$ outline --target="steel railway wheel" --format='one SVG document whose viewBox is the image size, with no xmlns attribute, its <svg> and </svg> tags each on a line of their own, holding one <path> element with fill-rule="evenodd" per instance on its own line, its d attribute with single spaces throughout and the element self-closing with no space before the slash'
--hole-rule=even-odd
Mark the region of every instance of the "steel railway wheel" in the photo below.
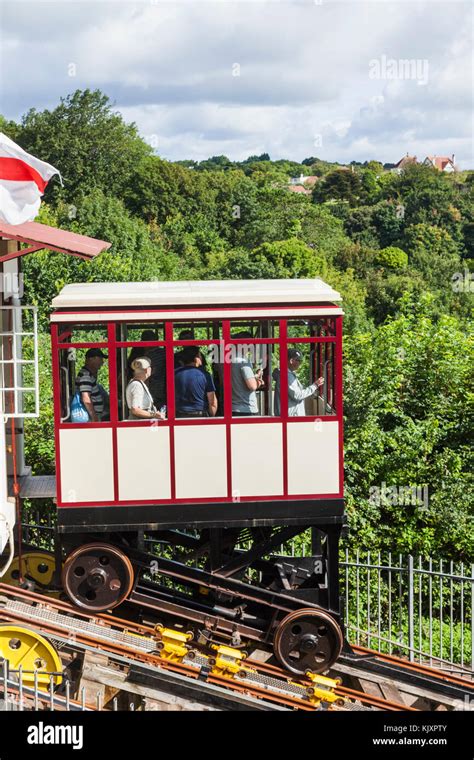
<svg viewBox="0 0 474 760">
<path fill-rule="evenodd" d="M 22 684 L 33 687 L 36 681 L 39 690 L 47 691 L 50 686 L 50 673 L 56 673 L 52 677 L 54 685 L 59 685 L 62 680 L 62 665 L 59 655 L 51 643 L 40 634 L 26 626 L 8 623 L 0 625 L 0 657 L 8 661 L 10 669 L 17 671 L 21 665 L 22 671 Z"/>
<path fill-rule="evenodd" d="M 305 608 L 291 613 L 282 620 L 277 629 L 274 639 L 274 653 L 282 665 L 291 672 L 297 674 L 303 674 L 307 672 L 320 673 L 328 669 L 338 658 L 343 645 L 343 637 L 341 629 L 334 619 L 326 611 L 309 608 Z"/>
<path fill-rule="evenodd" d="M 114 608 L 122 602 L 129 594 L 133 586 L 134 574 L 132 565 L 128 557 L 117 548 L 108 544 L 95 543 L 82 546 L 73 551 L 67 558 L 63 568 L 62 578 L 65 591 L 74 604 L 88 611 L 99 612 Z"/>
</svg>

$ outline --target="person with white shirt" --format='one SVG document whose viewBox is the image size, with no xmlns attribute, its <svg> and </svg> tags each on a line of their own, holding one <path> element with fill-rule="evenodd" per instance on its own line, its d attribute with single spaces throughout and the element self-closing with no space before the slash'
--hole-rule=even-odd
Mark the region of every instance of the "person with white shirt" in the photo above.
<svg viewBox="0 0 474 760">
<path fill-rule="evenodd" d="M 130 365 L 133 372 L 133 377 L 128 384 L 126 390 L 126 399 L 129 410 L 129 415 L 128 420 L 165 419 L 164 414 L 158 411 L 155 407 L 153 397 L 147 383 L 150 377 L 152 370 L 151 360 L 146 356 L 135 358 Z"/>
<path fill-rule="evenodd" d="M 319 387 L 324 384 L 324 379 L 321 377 L 314 383 L 305 388 L 298 378 L 296 373 L 301 364 L 303 357 L 302 353 L 297 349 L 291 348 L 288 351 L 288 417 L 306 416 L 305 405 L 305 399 L 314 395 Z M 275 416 L 280 416 L 280 369 L 275 369 L 272 376 L 275 381 L 274 408 L 274 412 Z"/>
</svg>

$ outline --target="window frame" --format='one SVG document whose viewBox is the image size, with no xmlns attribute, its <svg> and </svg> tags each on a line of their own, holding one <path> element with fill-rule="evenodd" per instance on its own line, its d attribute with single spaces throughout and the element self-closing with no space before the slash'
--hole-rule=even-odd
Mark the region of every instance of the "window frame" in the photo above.
<svg viewBox="0 0 474 760">
<path fill-rule="evenodd" d="M 333 319 L 335 326 L 334 334 L 317 337 L 303 337 L 287 336 L 287 322 L 295 321 L 295 317 L 281 317 L 270 313 L 264 317 L 241 316 L 225 319 L 225 312 L 216 310 L 215 317 L 210 315 L 208 320 L 195 319 L 195 323 L 217 321 L 222 334 L 221 338 L 184 340 L 174 339 L 174 331 L 179 329 L 183 323 L 189 323 L 193 319 L 168 319 L 166 312 L 157 313 L 155 322 L 164 323 L 164 340 L 151 341 L 117 340 L 117 330 L 124 324 L 145 324 L 147 320 L 131 314 L 125 319 L 94 323 L 106 327 L 108 340 L 96 343 L 64 341 L 64 337 L 73 332 L 75 324 L 81 324 L 80 318 L 67 325 L 51 323 L 53 387 L 55 412 L 55 427 L 60 428 L 122 427 L 134 425 L 141 426 L 169 426 L 192 424 L 246 424 L 294 422 L 306 422 L 318 419 L 322 421 L 342 421 L 342 315 L 307 316 L 302 313 L 297 319 Z M 246 321 L 261 322 L 273 321 L 279 325 L 279 336 L 270 338 L 245 338 L 245 344 L 263 345 L 268 344 L 279 346 L 281 375 L 285 377 L 288 371 L 287 352 L 291 345 L 331 343 L 333 347 L 333 414 L 309 415 L 298 417 L 288 417 L 288 392 L 287 383 L 280 383 L 280 416 L 270 415 L 257 415 L 246 417 L 232 417 L 231 363 L 224 361 L 223 383 L 224 401 L 223 414 L 215 417 L 175 418 L 174 380 L 174 355 L 177 348 L 193 345 L 220 345 L 225 357 L 228 346 L 242 343 L 244 339 L 231 337 L 231 330 L 235 330 L 235 321 L 241 323 Z M 106 421 L 81 423 L 61 422 L 61 404 L 60 351 L 72 348 L 101 348 L 108 353 L 108 362 L 110 406 L 110 419 Z M 164 347 L 166 352 L 166 371 L 167 415 L 165 420 L 119 420 L 118 389 L 119 350 L 134 347 Z"/>
</svg>

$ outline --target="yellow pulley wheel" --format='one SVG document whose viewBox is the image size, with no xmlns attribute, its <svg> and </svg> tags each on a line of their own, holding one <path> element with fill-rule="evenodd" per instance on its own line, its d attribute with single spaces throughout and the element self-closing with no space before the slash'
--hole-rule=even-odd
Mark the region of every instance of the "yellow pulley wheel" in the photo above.
<svg viewBox="0 0 474 760">
<path fill-rule="evenodd" d="M 0 657 L 8 661 L 10 669 L 17 670 L 22 666 L 22 682 L 28 686 L 34 686 L 36 671 L 38 688 L 46 692 L 50 686 L 50 673 L 59 673 L 52 676 L 54 685 L 59 685 L 62 680 L 62 663 L 56 650 L 49 641 L 40 634 L 26 626 L 7 623 L 8 624 L 0 624 Z"/>
<path fill-rule="evenodd" d="M 53 554 L 43 551 L 38 551 L 34 552 L 26 552 L 22 555 L 21 562 L 22 578 L 32 580 L 43 588 L 48 587 L 52 582 L 55 569 L 55 558 Z M 3 579 L 4 582 L 10 585 L 19 585 L 20 569 L 20 561 L 18 556 L 15 556 L 9 569 Z"/>
</svg>

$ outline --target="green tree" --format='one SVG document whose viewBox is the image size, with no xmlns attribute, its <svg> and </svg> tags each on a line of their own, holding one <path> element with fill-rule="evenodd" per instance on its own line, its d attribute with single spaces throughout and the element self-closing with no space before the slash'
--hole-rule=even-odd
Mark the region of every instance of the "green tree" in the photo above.
<svg viewBox="0 0 474 760">
<path fill-rule="evenodd" d="M 277 279 L 315 277 L 324 269 L 325 263 L 319 259 L 313 250 L 303 242 L 295 238 L 284 240 L 264 243 L 257 247 L 251 252 L 240 249 L 235 249 L 220 256 L 213 257 L 211 263 L 214 277 L 222 277 L 222 279 Z"/>
<path fill-rule="evenodd" d="M 133 124 L 126 124 L 120 114 L 114 112 L 109 98 L 98 90 L 92 90 L 76 91 L 61 100 L 59 105 L 51 111 L 30 109 L 23 118 L 17 140 L 25 150 L 55 166 L 62 173 L 64 189 L 56 181 L 49 184 L 44 197 L 51 199 L 72 202 L 81 195 L 85 195 L 97 187 L 112 196 L 123 198 L 135 174 L 137 163 L 151 152 L 151 148 L 138 135 L 137 127 Z"/>
<path fill-rule="evenodd" d="M 340 169 L 331 172 L 324 177 L 324 179 L 316 184 L 313 191 L 313 199 L 317 202 L 324 202 L 336 200 L 344 200 L 348 201 L 350 205 L 355 205 L 357 201 L 360 197 L 363 189 L 360 175 L 353 171 Z"/>
<path fill-rule="evenodd" d="M 348 242 L 343 229 L 343 224 L 331 214 L 328 208 L 313 205 L 307 196 L 288 192 L 288 189 L 270 188 L 262 188 L 252 199 L 252 204 L 248 206 L 248 213 L 242 213 L 235 237 L 235 244 L 250 248 L 254 248 L 263 243 L 297 237 L 330 259 L 334 257 L 339 248 Z"/>
<path fill-rule="evenodd" d="M 400 240 L 404 226 L 403 208 L 399 207 L 392 203 L 382 202 L 373 206 L 372 223 L 375 228 L 380 247 L 385 247 L 396 244 Z"/>
<path fill-rule="evenodd" d="M 384 171 L 383 165 L 379 162 L 375 160 L 372 160 L 368 162 L 367 163 L 366 169 L 372 172 L 376 175 L 382 175 Z"/>
<path fill-rule="evenodd" d="M 424 223 L 408 226 L 403 235 L 403 247 L 408 252 L 410 265 L 422 274 L 428 284 L 434 288 L 449 289 L 453 274 L 461 269 L 461 264 L 458 246 L 447 231 L 439 227 Z"/>
<path fill-rule="evenodd" d="M 127 189 L 125 196 L 125 201 L 130 211 L 148 221 L 155 221 L 162 225 L 170 218 L 177 214 L 191 215 L 198 212 L 214 215 L 214 199 L 206 181 L 206 175 L 176 164 L 161 159 L 155 156 L 145 156 L 137 165 L 133 182 Z"/>
<path fill-rule="evenodd" d="M 197 168 L 200 170 L 213 171 L 219 171 L 234 168 L 235 164 L 227 157 L 223 155 L 218 156 L 214 156 L 210 158 L 203 161 L 200 161 Z"/>
<path fill-rule="evenodd" d="M 4 116 L 0 114 L 0 132 L 2 132 L 15 142 L 18 142 L 19 138 L 20 126 L 15 122 L 11 120 L 7 120 Z"/>
<path fill-rule="evenodd" d="M 474 549 L 474 494 L 471 457 L 467 445 L 474 397 L 470 390 L 474 367 L 473 340 L 461 321 L 454 317 L 444 316 L 437 320 L 432 319 L 433 297 L 426 294 L 420 298 L 406 300 L 397 318 L 386 322 L 370 334 L 359 333 L 345 338 L 345 447 L 346 479 L 352 526 L 358 544 L 375 550 L 387 545 L 400 552 L 418 552 L 429 557 L 439 553 L 444 557 L 472 560 Z M 428 505 L 399 504 L 381 497 L 378 501 L 371 498 L 374 489 L 384 485 L 398 487 L 427 486 L 429 495 Z"/>
<path fill-rule="evenodd" d="M 387 271 L 383 268 L 376 268 L 366 273 L 365 282 L 367 294 L 366 301 L 368 316 L 372 318 L 377 325 L 384 323 L 387 318 L 397 316 L 406 294 L 410 294 L 414 299 L 419 298 L 426 292 L 426 284 L 422 276 L 415 271 L 409 271 L 402 273 L 391 271 Z"/>
<path fill-rule="evenodd" d="M 405 251 L 397 247 L 389 246 L 378 251 L 375 257 L 376 263 L 395 269 L 403 269 L 407 267 L 408 261 L 408 256 Z"/>
<path fill-rule="evenodd" d="M 407 226 L 424 223 L 443 228 L 457 241 L 461 241 L 461 214 L 458 207 L 461 202 L 461 194 L 455 183 L 455 179 L 436 169 L 417 164 L 411 164 L 398 175 L 391 175 L 383 190 L 386 198 L 395 199 L 403 206 L 404 221 Z"/>
<path fill-rule="evenodd" d="M 362 196 L 366 204 L 374 204 L 380 197 L 380 189 L 378 179 L 377 172 L 369 169 L 366 169 L 360 172 L 360 177 L 362 193 Z"/>
</svg>

